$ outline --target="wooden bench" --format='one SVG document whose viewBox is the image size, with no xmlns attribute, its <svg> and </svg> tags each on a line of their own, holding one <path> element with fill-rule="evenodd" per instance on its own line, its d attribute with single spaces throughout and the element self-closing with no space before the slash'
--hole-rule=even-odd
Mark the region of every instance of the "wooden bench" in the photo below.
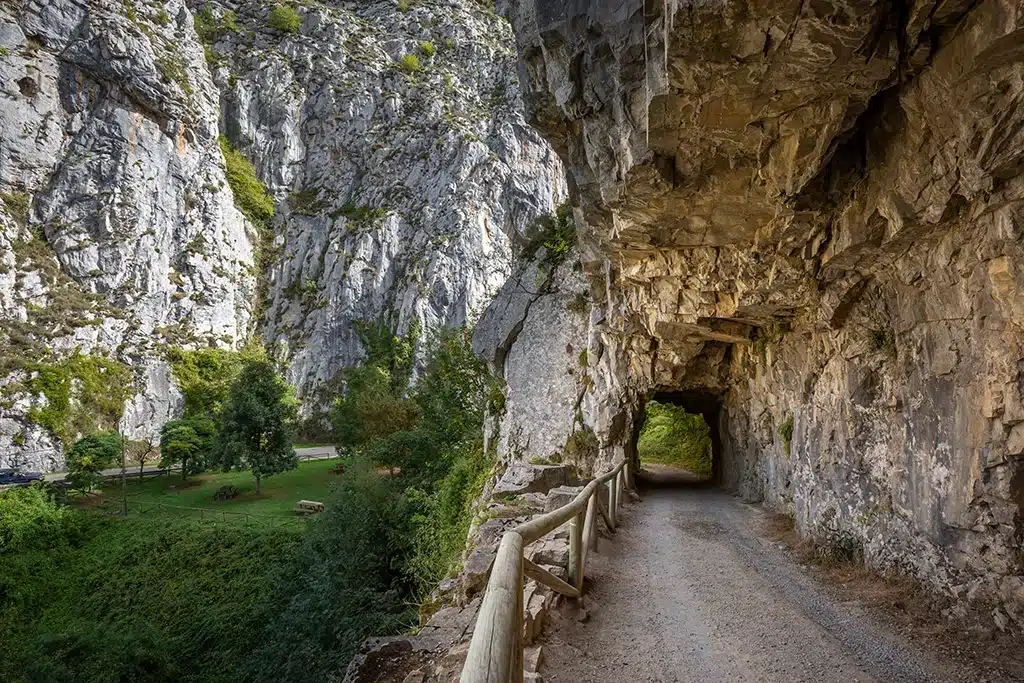
<svg viewBox="0 0 1024 683">
<path fill-rule="evenodd" d="M 306 500 L 301 500 L 296 504 L 295 513 L 307 515 L 318 514 L 324 510 L 324 505 L 322 502 Z"/>
</svg>

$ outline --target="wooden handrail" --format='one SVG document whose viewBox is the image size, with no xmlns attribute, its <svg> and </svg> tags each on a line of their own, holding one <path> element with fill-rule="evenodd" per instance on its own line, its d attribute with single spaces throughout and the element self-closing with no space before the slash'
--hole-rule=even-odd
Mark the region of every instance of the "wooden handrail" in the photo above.
<svg viewBox="0 0 1024 683">
<path fill-rule="evenodd" d="M 502 536 L 477 618 L 476 624 L 459 683 L 523 683 L 523 592 L 524 574 L 571 598 L 583 595 L 583 580 L 588 549 L 596 540 L 597 513 L 599 506 L 598 492 L 603 485 L 608 484 L 608 509 L 601 514 L 612 531 L 617 525 L 618 509 L 622 501 L 621 491 L 632 487 L 628 460 L 623 460 L 608 472 L 590 481 L 573 500 L 560 508 L 519 525 Z M 524 557 L 522 549 L 566 523 L 570 522 L 569 582 L 564 582 Z"/>
</svg>

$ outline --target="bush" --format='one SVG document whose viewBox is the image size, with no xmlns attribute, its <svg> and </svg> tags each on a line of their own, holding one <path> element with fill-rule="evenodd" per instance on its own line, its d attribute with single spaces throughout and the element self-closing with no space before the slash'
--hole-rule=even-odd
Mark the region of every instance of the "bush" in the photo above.
<svg viewBox="0 0 1024 683">
<path fill-rule="evenodd" d="M 651 400 L 646 405 L 646 420 L 642 428 L 638 443 L 638 451 L 642 461 L 654 462 L 682 467 L 700 476 L 709 476 L 712 472 L 712 462 L 710 430 L 702 416 L 688 413 L 680 407 L 674 405 L 661 403 Z"/>
<path fill-rule="evenodd" d="M 46 398 L 45 405 L 28 410 L 28 419 L 43 427 L 66 447 L 72 443 L 75 437 L 101 429 L 115 427 L 122 414 L 124 405 L 132 390 L 131 373 L 127 366 L 116 360 L 77 352 L 68 358 L 57 361 L 30 361 L 21 368 L 30 376 L 22 384 L 21 388 L 28 393 Z"/>
<path fill-rule="evenodd" d="M 294 33 L 298 32 L 302 24 L 302 18 L 296 10 L 290 6 L 286 5 L 275 5 L 271 10 L 269 14 L 268 21 L 269 26 L 274 29 L 286 33 Z"/>
<path fill-rule="evenodd" d="M 428 57 L 432 57 L 435 55 L 436 51 L 434 44 L 430 41 L 420 41 L 420 49 L 423 54 Z"/>
<path fill-rule="evenodd" d="M 217 416 L 227 399 L 231 386 L 245 361 L 263 357 L 262 350 L 256 347 L 248 347 L 240 351 L 212 348 L 205 348 L 197 350 L 187 350 L 174 347 L 167 352 L 167 357 L 171 365 L 176 382 L 184 397 L 184 417 Z"/>
<path fill-rule="evenodd" d="M 219 140 L 222 153 L 225 160 L 227 180 L 232 191 L 235 204 L 246 217 L 263 228 L 268 228 L 274 216 L 274 202 L 266 188 L 259 180 L 251 163 L 243 154 L 233 147 L 229 140 L 222 136 Z"/>
<path fill-rule="evenodd" d="M 792 439 L 794 431 L 794 420 L 791 414 L 787 416 L 787 417 L 779 427 L 778 431 L 783 440 L 784 453 L 788 458 L 791 454 Z"/>
<path fill-rule="evenodd" d="M 480 443 L 468 443 L 456 450 L 451 468 L 430 495 L 416 489 L 410 493 L 410 500 L 420 507 L 413 519 L 413 553 L 409 561 L 408 570 L 421 596 L 428 594 L 439 582 L 459 569 L 458 563 L 465 546 L 472 517 L 472 505 L 481 494 L 490 470 L 490 463 L 485 456 Z"/>
<path fill-rule="evenodd" d="M 220 501 L 231 500 L 240 495 L 240 491 L 233 485 L 225 485 L 218 488 L 213 497 L 214 501 Z"/>
<path fill-rule="evenodd" d="M 50 493 L 40 486 L 11 489 L 0 494 L 0 553 L 34 549 L 47 549 L 64 545 L 76 536 L 80 530 L 77 517 L 71 511 L 56 504 Z"/>
<path fill-rule="evenodd" d="M 269 616 L 267 608 L 273 587 L 272 578 L 291 558 L 300 534 L 286 529 L 264 530 L 246 526 L 209 526 L 190 521 L 92 518 L 79 511 L 65 512 L 83 528 L 73 544 L 57 549 L 0 554 L 0 681 L 74 681 L 78 683 L 107 683 L 114 681 L 205 683 L 235 683 L 242 678 L 240 671 Z"/>
<path fill-rule="evenodd" d="M 414 54 L 405 54 L 399 62 L 400 68 L 407 73 L 410 74 L 417 72 L 421 69 L 420 61 L 418 56 Z"/>
<path fill-rule="evenodd" d="M 280 575 L 274 589 L 273 617 L 266 623 L 262 645 L 251 661 L 245 680 L 276 682 L 322 680 L 343 669 L 365 636 L 400 633 L 414 622 L 414 614 L 407 600 L 411 588 L 402 568 L 409 549 L 409 514 L 404 496 L 394 486 L 392 480 L 379 478 L 366 461 L 356 457 L 340 479 L 338 491 L 326 501 L 325 511 L 311 522 L 307 536 L 287 570 Z"/>
<path fill-rule="evenodd" d="M 569 204 L 562 204 L 553 215 L 539 217 L 534 223 L 527 235 L 528 241 L 523 251 L 522 258 L 531 259 L 543 246 L 547 251 L 544 261 L 553 267 L 564 261 L 576 244 L 575 223 L 572 208 Z"/>
</svg>

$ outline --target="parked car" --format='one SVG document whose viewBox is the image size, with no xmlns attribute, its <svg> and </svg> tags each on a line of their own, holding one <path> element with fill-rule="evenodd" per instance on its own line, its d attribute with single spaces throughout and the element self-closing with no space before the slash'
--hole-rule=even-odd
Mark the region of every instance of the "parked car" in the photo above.
<svg viewBox="0 0 1024 683">
<path fill-rule="evenodd" d="M 15 468 L 4 468 L 0 470 L 0 485 L 7 485 L 28 484 L 37 481 L 43 481 L 43 474 L 36 472 L 23 472 Z"/>
</svg>

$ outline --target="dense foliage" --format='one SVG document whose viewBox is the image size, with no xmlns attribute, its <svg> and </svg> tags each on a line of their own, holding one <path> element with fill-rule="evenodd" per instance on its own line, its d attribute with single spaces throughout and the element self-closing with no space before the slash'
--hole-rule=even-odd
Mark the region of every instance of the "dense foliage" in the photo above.
<svg viewBox="0 0 1024 683">
<path fill-rule="evenodd" d="M 111 518 L 56 506 L 40 488 L 0 493 L 0 681 L 150 682 L 322 681 L 337 676 L 364 637 L 402 632 L 416 623 L 416 603 L 458 565 L 476 500 L 491 467 L 479 444 L 485 405 L 496 389 L 470 351 L 468 331 L 455 329 L 423 342 L 431 349 L 416 384 L 411 384 L 417 330 L 401 337 L 379 327 L 362 327 L 368 358 L 362 367 L 349 371 L 333 414 L 340 444 L 349 457 L 323 512 L 301 531 L 228 522 L 216 526 L 189 518 Z M 251 465 L 262 477 L 283 462 L 294 462 L 288 425 L 293 424 L 295 405 L 286 386 L 263 358 L 242 362 L 225 391 L 217 373 L 233 363 L 215 353 L 192 352 L 176 357 L 175 372 L 205 401 L 193 403 L 188 417 L 168 423 L 162 435 L 162 455 L 190 472 L 205 462 L 212 436 L 222 465 L 230 443 L 232 463 Z M 103 437 L 86 443 L 99 449 Z"/>
<path fill-rule="evenodd" d="M 324 680 L 327 673 L 341 671 L 361 641 L 368 635 L 398 633 L 413 624 L 409 607 L 410 585 L 401 568 L 410 544 L 409 510 L 396 482 L 379 476 L 366 462 L 357 460 L 348 470 L 324 513 L 312 523 L 291 565 L 280 576 L 273 604 L 273 617 L 267 621 L 261 648 L 256 652 L 246 679 L 267 682 Z"/>
<path fill-rule="evenodd" d="M 0 681 L 91 683 L 187 681 L 219 683 L 244 680 L 239 668 L 247 661 L 253 640 L 261 635 L 274 577 L 293 556 L 299 532 L 142 519 L 106 519 L 58 507 L 28 489 L 0 495 L 0 538 L 16 537 L 16 544 L 0 546 Z M 19 520 L 13 533 L 8 519 Z"/>
<path fill-rule="evenodd" d="M 258 178 L 252 163 L 225 138 L 221 137 L 219 141 L 225 162 L 227 178 L 236 206 L 254 223 L 264 228 L 268 227 L 275 213 L 273 200 L 266 188 Z"/>
<path fill-rule="evenodd" d="M 212 348 L 189 350 L 178 348 L 171 348 L 167 354 L 176 382 L 184 397 L 184 417 L 217 416 L 227 400 L 230 388 L 245 361 L 263 358 L 262 351 L 254 348 L 247 348 L 240 351 Z"/>
<path fill-rule="evenodd" d="M 27 416 L 30 421 L 43 427 L 67 447 L 78 437 L 96 430 L 115 427 L 122 414 L 124 403 L 132 391 L 130 370 L 124 364 L 114 359 L 74 352 L 70 357 L 59 361 L 38 360 L 24 363 L 22 369 L 28 377 L 17 388 L 31 394 L 42 397 L 46 400 L 29 410 Z"/>
<path fill-rule="evenodd" d="M 651 400 L 646 405 L 646 418 L 638 443 L 638 449 L 641 461 L 661 463 L 681 467 L 701 476 L 710 476 L 712 472 L 712 447 L 709 427 L 701 415 L 687 413 L 682 407 Z"/>
</svg>

